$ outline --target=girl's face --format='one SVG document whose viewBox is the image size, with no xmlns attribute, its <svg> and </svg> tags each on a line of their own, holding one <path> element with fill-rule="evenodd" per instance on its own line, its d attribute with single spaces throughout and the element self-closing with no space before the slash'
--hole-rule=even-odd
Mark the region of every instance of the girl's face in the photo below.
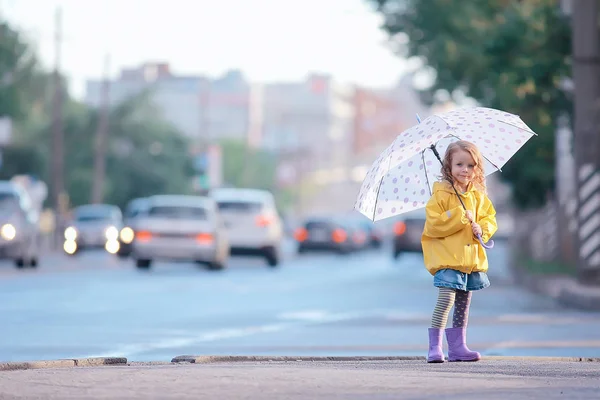
<svg viewBox="0 0 600 400">
<path fill-rule="evenodd" d="M 470 153 L 461 149 L 459 149 L 452 154 L 451 173 L 454 180 L 458 183 L 465 186 L 473 179 L 475 166 L 475 162 L 472 157 Z"/>
</svg>

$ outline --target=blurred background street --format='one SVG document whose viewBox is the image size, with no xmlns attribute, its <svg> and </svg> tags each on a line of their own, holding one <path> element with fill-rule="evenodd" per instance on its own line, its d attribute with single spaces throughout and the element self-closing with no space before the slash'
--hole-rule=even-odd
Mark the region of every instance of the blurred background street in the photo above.
<svg viewBox="0 0 600 400">
<path fill-rule="evenodd" d="M 101 253 L 85 254 L 77 261 L 53 254 L 39 271 L 22 273 L 4 264 L 0 270 L 0 312 L 3 322 L 3 338 L 0 349 L 3 360 L 22 360 L 96 356 L 125 356 L 132 360 L 167 360 L 183 354 L 296 355 L 424 355 L 427 343 L 422 339 L 430 321 L 435 298 L 430 275 L 423 269 L 421 256 L 409 254 L 394 261 L 390 247 L 379 250 L 369 250 L 352 257 L 326 254 L 294 256 L 290 251 L 280 269 L 266 269 L 261 262 L 250 259 L 237 259 L 226 272 L 214 274 L 191 264 L 160 264 L 150 273 L 136 271 L 134 264 Z M 470 343 L 485 355 L 584 356 L 600 358 L 600 342 L 596 333 L 600 327 L 600 315 L 569 310 L 548 299 L 515 286 L 511 281 L 504 244 L 500 243 L 491 256 L 494 267 L 490 274 L 492 286 L 484 292 L 475 294 L 471 316 Z"/>
<path fill-rule="evenodd" d="M 424 266 L 420 241 L 424 223 L 423 209 L 374 222 L 352 209 L 365 176 L 383 150 L 421 118 L 463 107 L 490 107 L 517 115 L 536 133 L 501 170 L 487 177 L 488 193 L 497 211 L 496 248 L 489 250 L 491 287 L 474 295 L 469 332 L 470 346 L 485 355 L 530 355 L 600 357 L 600 106 L 600 4 L 597 0 L 461 1 L 434 0 L 228 1 L 170 1 L 0 0 L 0 349 L 0 361 L 122 355 L 132 360 L 168 360 L 180 354 L 325 355 L 424 355 L 436 291 Z M 399 193 L 389 199 L 392 205 L 410 202 Z"/>
</svg>

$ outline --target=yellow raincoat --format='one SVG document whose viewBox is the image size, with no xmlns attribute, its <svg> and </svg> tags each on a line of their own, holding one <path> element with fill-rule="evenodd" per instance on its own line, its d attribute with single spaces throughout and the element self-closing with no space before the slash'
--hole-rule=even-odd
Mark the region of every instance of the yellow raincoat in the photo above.
<svg viewBox="0 0 600 400">
<path fill-rule="evenodd" d="M 433 186 L 433 194 L 426 206 L 426 222 L 421 242 L 423 250 L 425 266 L 432 275 L 442 269 L 453 269 L 464 273 L 483 272 L 488 271 L 488 262 L 486 252 L 473 234 L 471 226 L 465 215 L 465 212 L 450 183 L 446 182 L 435 182 Z M 497 230 L 496 212 L 490 200 L 485 193 L 479 191 L 470 184 L 467 191 L 460 195 L 467 209 L 471 211 L 475 220 L 482 228 L 482 238 L 485 244 Z"/>
</svg>

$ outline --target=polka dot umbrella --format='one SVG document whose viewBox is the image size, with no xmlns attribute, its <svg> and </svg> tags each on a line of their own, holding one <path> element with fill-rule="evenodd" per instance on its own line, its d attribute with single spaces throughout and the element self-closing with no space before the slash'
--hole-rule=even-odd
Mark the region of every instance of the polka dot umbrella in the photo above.
<svg viewBox="0 0 600 400">
<path fill-rule="evenodd" d="M 363 182 L 354 208 L 372 220 L 376 221 L 408 212 L 425 206 L 431 195 L 433 183 L 441 178 L 441 162 L 436 154 L 443 156 L 449 144 L 459 140 L 467 140 L 478 146 L 484 158 L 484 169 L 487 175 L 500 170 L 506 163 L 535 133 L 516 115 L 495 109 L 480 107 L 468 107 L 430 116 L 418 124 L 401 133 L 388 148 L 384 150 L 372 165 Z"/>
</svg>

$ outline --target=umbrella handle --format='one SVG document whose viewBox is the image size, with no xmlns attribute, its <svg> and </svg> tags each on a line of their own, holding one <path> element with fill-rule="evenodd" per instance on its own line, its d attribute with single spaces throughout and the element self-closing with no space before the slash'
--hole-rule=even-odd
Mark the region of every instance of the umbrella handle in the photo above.
<svg viewBox="0 0 600 400">
<path fill-rule="evenodd" d="M 493 240 L 489 240 L 487 243 L 487 244 L 483 242 L 481 235 L 477 235 L 477 238 L 480 243 L 483 247 L 487 249 L 491 249 L 494 248 L 494 242 Z"/>
</svg>

